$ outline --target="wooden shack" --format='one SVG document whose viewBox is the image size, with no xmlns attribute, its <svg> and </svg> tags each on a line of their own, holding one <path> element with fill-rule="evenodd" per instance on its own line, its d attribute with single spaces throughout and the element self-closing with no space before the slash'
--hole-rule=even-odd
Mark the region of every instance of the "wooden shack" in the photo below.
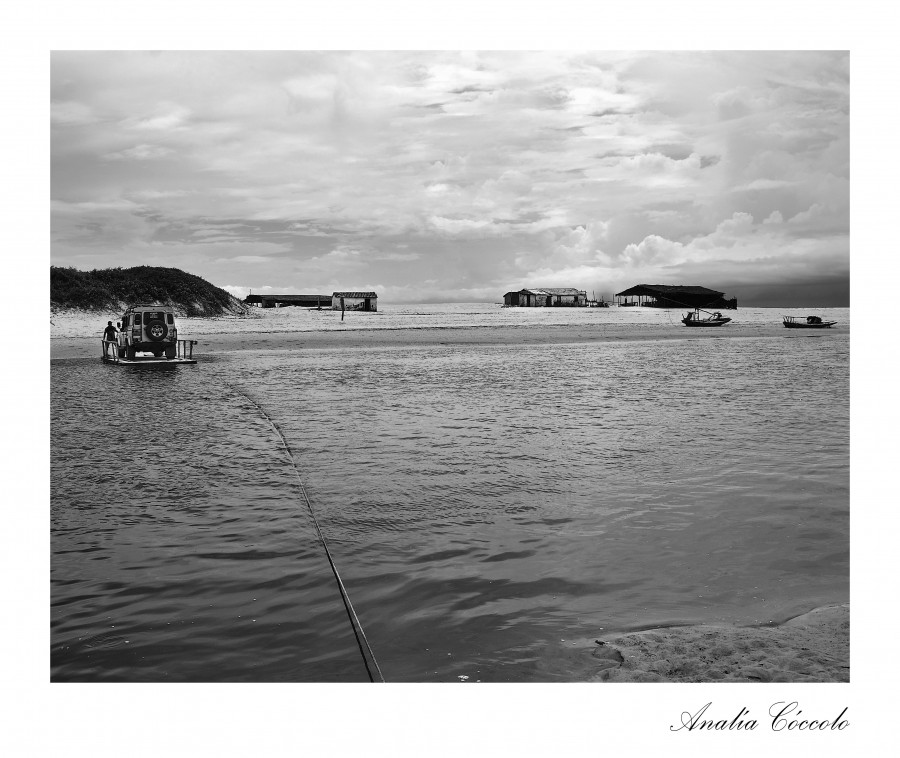
<svg viewBox="0 0 900 758">
<path fill-rule="evenodd" d="M 712 308 L 737 310 L 737 298 L 725 299 L 724 293 L 699 286 L 667 285 L 653 285 L 639 284 L 614 295 L 618 306 L 636 306 L 666 308 Z"/>
<path fill-rule="evenodd" d="M 532 307 L 585 307 L 588 301 L 586 292 L 572 288 L 541 288 L 537 289 L 525 289 L 504 293 L 504 306 Z"/>
<path fill-rule="evenodd" d="M 347 310 L 366 311 L 373 312 L 377 311 L 377 294 L 374 292 L 349 292 L 334 292 L 331 297 L 332 305 L 332 309 L 339 310 Z"/>
<path fill-rule="evenodd" d="M 248 305 L 252 305 L 256 307 L 267 308 L 291 306 L 295 306 L 311 308 L 329 307 L 331 300 L 331 296 L 322 294 L 316 295 L 256 295 L 250 294 L 245 298 L 243 302 Z"/>
</svg>

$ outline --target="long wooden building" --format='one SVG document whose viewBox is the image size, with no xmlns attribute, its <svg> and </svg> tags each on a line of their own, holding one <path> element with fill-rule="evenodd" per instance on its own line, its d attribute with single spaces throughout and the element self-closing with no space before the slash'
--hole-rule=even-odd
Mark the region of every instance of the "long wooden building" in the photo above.
<svg viewBox="0 0 900 758">
<path fill-rule="evenodd" d="M 246 304 L 264 308 L 269 308 L 289 306 L 295 306 L 311 308 L 322 307 L 330 308 L 332 301 L 332 295 L 256 295 L 250 294 L 242 301 Z"/>
<path fill-rule="evenodd" d="M 583 307 L 587 305 L 587 292 L 572 288 L 542 288 L 538 289 L 525 289 L 504 293 L 504 306 L 535 307 Z"/>
<path fill-rule="evenodd" d="M 668 285 L 653 285 L 639 284 L 614 295 L 618 306 L 636 306 L 666 308 L 712 308 L 737 310 L 737 298 L 725 299 L 725 293 L 698 286 Z"/>
</svg>

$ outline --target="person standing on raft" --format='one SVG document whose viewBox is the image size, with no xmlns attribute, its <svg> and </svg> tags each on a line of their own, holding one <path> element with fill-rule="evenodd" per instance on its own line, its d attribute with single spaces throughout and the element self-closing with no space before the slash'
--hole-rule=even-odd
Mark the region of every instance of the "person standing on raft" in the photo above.
<svg viewBox="0 0 900 758">
<path fill-rule="evenodd" d="M 116 342 L 118 331 L 113 325 L 111 321 L 108 321 L 108 325 L 104 330 L 103 336 L 104 342 L 104 356 L 108 358 L 109 350 L 109 342 Z"/>
</svg>

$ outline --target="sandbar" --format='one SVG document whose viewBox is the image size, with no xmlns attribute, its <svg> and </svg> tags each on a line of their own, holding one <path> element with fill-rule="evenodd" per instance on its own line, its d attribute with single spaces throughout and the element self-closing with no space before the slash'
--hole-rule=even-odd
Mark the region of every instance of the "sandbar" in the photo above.
<svg viewBox="0 0 900 758">
<path fill-rule="evenodd" d="M 326 328 L 299 330 L 274 329 L 263 319 L 220 318 L 183 320 L 179 336 L 198 340 L 196 351 L 198 355 L 251 350 L 282 350 L 286 351 L 403 348 L 451 346 L 515 346 L 528 345 L 748 338 L 800 338 L 810 335 L 804 331 L 786 330 L 779 324 L 735 323 L 716 328 L 687 328 L 680 324 L 628 324 L 614 323 L 571 325 L 529 325 L 413 326 L 398 328 L 362 328 L 355 326 L 344 329 L 331 322 Z M 106 322 L 105 317 L 96 315 L 75 317 L 57 314 L 51 317 L 51 358 L 70 358 L 100 355 L 100 334 Z"/>
</svg>

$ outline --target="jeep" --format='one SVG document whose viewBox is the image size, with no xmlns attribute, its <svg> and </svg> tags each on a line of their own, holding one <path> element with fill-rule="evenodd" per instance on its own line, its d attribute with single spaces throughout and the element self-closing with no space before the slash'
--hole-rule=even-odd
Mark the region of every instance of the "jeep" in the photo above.
<svg viewBox="0 0 900 758">
<path fill-rule="evenodd" d="M 118 341 L 119 356 L 134 360 L 136 352 L 150 352 L 157 358 L 165 354 L 165 358 L 175 358 L 177 350 L 177 329 L 173 307 L 156 304 L 128 306 L 122 317 Z"/>
</svg>

